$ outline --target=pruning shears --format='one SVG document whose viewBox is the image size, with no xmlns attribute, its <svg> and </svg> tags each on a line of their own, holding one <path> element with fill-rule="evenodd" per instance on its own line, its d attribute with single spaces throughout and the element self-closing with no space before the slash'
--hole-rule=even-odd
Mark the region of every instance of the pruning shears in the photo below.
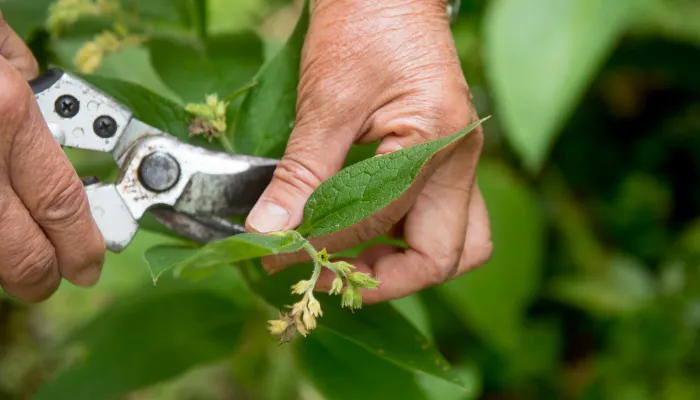
<svg viewBox="0 0 700 400">
<path fill-rule="evenodd" d="M 30 83 L 43 116 L 53 136 L 61 146 L 110 153 L 120 170 L 115 183 L 101 183 L 95 178 L 82 178 L 93 217 L 105 240 L 107 249 L 113 252 L 120 252 L 128 246 L 139 229 L 139 222 L 147 212 L 168 229 L 184 237 L 200 243 L 205 243 L 245 232 L 245 227 L 230 220 L 248 214 L 272 178 L 278 160 L 219 152 L 185 143 L 175 137 L 133 117 L 132 111 L 82 79 L 58 69 L 51 69 Z"/>
</svg>

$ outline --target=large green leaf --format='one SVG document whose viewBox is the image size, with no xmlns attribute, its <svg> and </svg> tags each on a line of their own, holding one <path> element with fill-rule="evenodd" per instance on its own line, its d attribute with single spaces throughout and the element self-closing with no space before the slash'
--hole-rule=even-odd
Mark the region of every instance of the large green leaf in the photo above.
<svg viewBox="0 0 700 400">
<path fill-rule="evenodd" d="M 144 256 L 147 261 L 155 279 L 170 268 L 177 267 L 175 275 L 195 279 L 205 276 L 223 267 L 231 265 L 241 261 L 258 258 L 269 255 L 283 253 L 295 252 L 302 249 L 306 241 L 298 235 L 288 236 L 270 236 L 262 234 L 244 233 L 210 243 L 197 250 L 187 246 L 168 245 L 150 248 Z"/>
<path fill-rule="evenodd" d="M 483 161 L 478 172 L 478 182 L 486 202 L 491 222 L 494 247 L 492 259 L 484 266 L 440 287 L 439 291 L 468 326 L 487 343 L 504 352 L 513 350 L 519 344 L 519 332 L 526 308 L 537 294 L 544 248 L 544 220 L 533 192 L 505 166 L 495 162 Z"/>
<path fill-rule="evenodd" d="M 259 37 L 254 32 L 242 32 L 210 37 L 204 43 L 188 42 L 171 38 L 157 38 L 148 42 L 153 66 L 164 82 L 176 92 L 185 103 L 196 102 L 203 102 L 207 94 L 218 94 L 220 99 L 224 98 L 252 79 L 263 62 L 263 46 Z"/>
<path fill-rule="evenodd" d="M 408 190 L 423 167 L 436 153 L 453 142 L 462 138 L 474 129 L 486 119 L 485 118 L 450 136 L 430 142 L 399 150 L 390 154 L 363 160 L 345 168 L 324 182 L 311 194 L 304 208 L 304 220 L 298 231 L 306 237 L 322 236 L 338 231 L 359 222 L 386 207 Z"/>
<path fill-rule="evenodd" d="M 616 43 L 627 22 L 629 0 L 542 0 L 535 3 L 529 0 L 493 0 L 489 5 L 484 24 L 487 72 L 498 108 L 498 114 L 505 124 L 507 138 L 530 170 L 538 170 L 545 161 L 550 148 L 563 124 L 581 97 L 600 65 Z"/>
<path fill-rule="evenodd" d="M 235 126 L 229 128 L 228 136 L 233 138 L 234 146 L 237 151 L 246 154 L 271 157 L 281 157 L 295 121 L 297 93 L 297 87 L 299 76 L 301 52 L 309 21 L 308 0 L 306 2 L 294 31 L 286 44 L 277 55 L 264 65 L 256 78 L 257 85 L 250 90 L 241 107 L 240 116 L 237 120 Z"/>
<path fill-rule="evenodd" d="M 318 321 L 319 329 L 300 341 L 308 340 L 318 333 L 325 336 L 333 335 L 346 343 L 343 347 L 345 352 L 368 352 L 405 370 L 423 373 L 463 390 L 463 384 L 437 349 L 423 334 L 389 304 L 380 304 L 366 307 L 354 313 L 347 309 L 340 307 L 338 297 L 320 293 L 315 296 L 322 303 L 323 315 Z M 311 264 L 300 264 L 286 269 L 272 276 L 268 275 L 263 269 L 258 260 L 241 263 L 240 271 L 247 280 L 252 290 L 261 295 L 270 305 L 281 308 L 298 300 L 298 296 L 289 295 L 289 286 L 303 278 L 311 271 Z"/>
<path fill-rule="evenodd" d="M 431 376 L 401 368 L 369 351 L 355 346 L 347 340 L 322 327 L 310 337 L 299 343 L 298 355 L 302 366 L 308 377 L 327 400 L 386 399 L 389 393 L 393 398 L 408 399 L 426 399 L 445 400 L 445 397 L 429 396 L 434 394 L 423 389 L 433 389 L 443 383 Z M 456 385 L 449 384 L 447 390 L 439 393 L 444 396 L 448 393 L 462 393 L 461 397 L 447 397 L 454 399 L 464 399 L 469 391 Z M 422 386 L 425 382 L 429 385 Z"/>
<path fill-rule="evenodd" d="M 173 283 L 141 291 L 108 307 L 104 312 L 75 333 L 68 343 L 71 349 L 79 351 L 80 356 L 74 364 L 70 366 L 40 390 L 35 399 L 80 399 L 93 400 L 114 398 L 140 388 L 175 377 L 195 365 L 206 363 L 222 358 L 233 351 L 237 344 L 240 332 L 247 317 L 246 306 L 235 297 L 209 285 L 187 285 Z M 229 285 L 226 289 L 233 294 L 241 293 Z M 231 282 L 218 277 L 218 281 Z"/>
</svg>

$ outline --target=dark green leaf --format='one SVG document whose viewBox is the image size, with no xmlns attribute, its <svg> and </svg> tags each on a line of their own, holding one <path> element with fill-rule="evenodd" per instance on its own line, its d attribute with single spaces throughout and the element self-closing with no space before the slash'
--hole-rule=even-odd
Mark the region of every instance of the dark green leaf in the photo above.
<svg viewBox="0 0 700 400">
<path fill-rule="evenodd" d="M 539 170 L 545 160 L 556 135 L 564 122 L 581 97 L 603 60 L 611 50 L 626 27 L 630 1 L 546 0 L 537 3 L 535 8 L 530 0 L 499 0 L 490 2 L 484 23 L 487 72 L 498 107 L 506 128 L 505 133 L 526 166 L 532 170 Z"/>
<path fill-rule="evenodd" d="M 380 304 L 366 307 L 354 313 L 340 306 L 340 297 L 317 294 L 317 298 L 322 304 L 323 316 L 318 319 L 319 331 L 312 332 L 308 338 L 299 341 L 311 339 L 316 333 L 327 332 L 338 337 L 348 344 L 343 346 L 348 353 L 365 351 L 409 371 L 421 372 L 455 386 L 464 386 L 434 345 L 407 320 L 389 304 Z M 265 298 L 267 302 L 273 306 L 281 308 L 298 300 L 298 296 L 290 296 L 288 287 L 302 279 L 307 279 L 312 269 L 310 264 L 296 265 L 270 276 L 262 269 L 259 260 L 242 262 L 240 270 L 253 290 Z"/>
<path fill-rule="evenodd" d="M 246 154 L 271 157 L 281 157 L 295 121 L 297 92 L 301 52 L 309 21 L 308 1 L 307 1 L 294 31 L 286 44 L 276 56 L 264 65 L 256 78 L 257 85 L 251 89 L 244 101 L 238 118 L 234 127 L 230 127 L 228 135 L 233 137 L 236 151 Z"/>
<path fill-rule="evenodd" d="M 222 150 L 221 144 L 217 141 L 210 142 L 202 137 L 189 137 L 189 125 L 191 121 L 191 117 L 183 108 L 175 103 L 132 83 L 93 75 L 84 75 L 83 78 L 96 87 L 111 96 L 117 101 L 132 110 L 134 117 L 150 125 L 174 136 L 183 141 L 204 147 Z"/>
<path fill-rule="evenodd" d="M 392 398 L 409 399 L 431 399 L 423 391 L 417 380 L 418 373 L 403 369 L 371 352 L 356 346 L 351 342 L 323 328 L 320 328 L 307 339 L 300 341 L 298 355 L 301 363 L 309 379 L 313 381 L 318 390 L 329 400 L 386 399 L 389 393 Z M 450 385 L 466 394 L 466 390 L 455 385 Z"/>
<path fill-rule="evenodd" d="M 181 41 L 170 38 L 158 38 L 148 42 L 153 66 L 164 82 L 176 92 L 185 103 L 199 103 L 204 101 L 206 94 L 218 94 L 221 100 L 251 80 L 257 72 L 263 61 L 263 46 L 259 37 L 252 31 L 211 37 L 204 44 Z"/>
<path fill-rule="evenodd" d="M 528 187 L 503 165 L 483 160 L 478 172 L 478 181 L 489 211 L 494 249 L 493 257 L 488 264 L 440 287 L 439 291 L 452 306 L 454 311 L 483 340 L 504 352 L 512 351 L 519 344 L 519 332 L 526 309 L 537 293 L 544 248 L 544 220 L 533 193 Z"/>
<path fill-rule="evenodd" d="M 80 356 L 76 362 L 41 389 L 34 399 L 52 399 L 96 400 L 114 398 L 151 384 L 173 378 L 195 365 L 211 362 L 230 354 L 237 344 L 239 334 L 247 315 L 244 308 L 233 298 L 202 285 L 179 286 L 175 285 L 165 285 L 158 289 L 153 287 L 107 308 L 104 312 L 77 332 L 68 343 L 72 346 L 77 346 Z"/>
<path fill-rule="evenodd" d="M 305 206 L 303 223 L 297 230 L 306 237 L 312 237 L 330 234 L 359 222 L 386 207 L 408 190 L 423 167 L 437 152 L 457 140 L 462 138 L 484 121 L 487 117 L 452 135 L 438 140 L 404 149 L 385 155 L 364 160 L 345 168 L 321 184 L 311 195 Z"/>
<path fill-rule="evenodd" d="M 221 267 L 231 265 L 240 261 L 258 258 L 274 254 L 294 252 L 301 250 L 306 241 L 298 235 L 292 236 L 271 236 L 262 234 L 244 233 L 207 244 L 195 253 L 177 263 L 175 275 L 195 279 L 208 274 Z M 178 252 L 184 255 L 185 249 L 181 248 Z"/>
</svg>

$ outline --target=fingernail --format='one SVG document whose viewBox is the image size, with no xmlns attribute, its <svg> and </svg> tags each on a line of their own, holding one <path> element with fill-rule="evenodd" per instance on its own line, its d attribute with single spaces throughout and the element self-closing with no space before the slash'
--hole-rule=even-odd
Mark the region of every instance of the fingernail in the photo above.
<svg viewBox="0 0 700 400">
<path fill-rule="evenodd" d="M 99 279 L 101 272 L 101 264 L 93 264 L 93 265 L 79 272 L 74 281 L 75 284 L 82 287 L 90 287 L 95 285 Z"/>
<path fill-rule="evenodd" d="M 284 208 L 275 203 L 268 201 L 262 201 L 255 206 L 248 217 L 248 222 L 251 227 L 257 231 L 263 233 L 281 231 L 287 225 L 290 218 L 289 212 Z"/>
</svg>

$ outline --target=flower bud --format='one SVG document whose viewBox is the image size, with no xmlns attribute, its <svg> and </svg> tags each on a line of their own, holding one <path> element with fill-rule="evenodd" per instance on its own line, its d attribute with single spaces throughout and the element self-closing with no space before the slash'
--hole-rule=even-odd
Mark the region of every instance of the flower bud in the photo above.
<svg viewBox="0 0 700 400">
<path fill-rule="evenodd" d="M 332 283 L 331 290 L 330 288 L 329 294 L 336 294 L 334 295 L 340 294 L 343 288 L 343 282 L 341 277 L 340 276 L 336 276 Z"/>
<path fill-rule="evenodd" d="M 268 332 L 273 335 L 279 336 L 283 334 L 287 329 L 289 326 L 289 322 L 285 320 L 272 320 L 268 321 Z"/>
<path fill-rule="evenodd" d="M 308 291 L 310 286 L 310 282 L 307 280 L 302 280 L 293 285 L 292 288 L 292 293 L 295 294 L 304 294 Z"/>
</svg>

